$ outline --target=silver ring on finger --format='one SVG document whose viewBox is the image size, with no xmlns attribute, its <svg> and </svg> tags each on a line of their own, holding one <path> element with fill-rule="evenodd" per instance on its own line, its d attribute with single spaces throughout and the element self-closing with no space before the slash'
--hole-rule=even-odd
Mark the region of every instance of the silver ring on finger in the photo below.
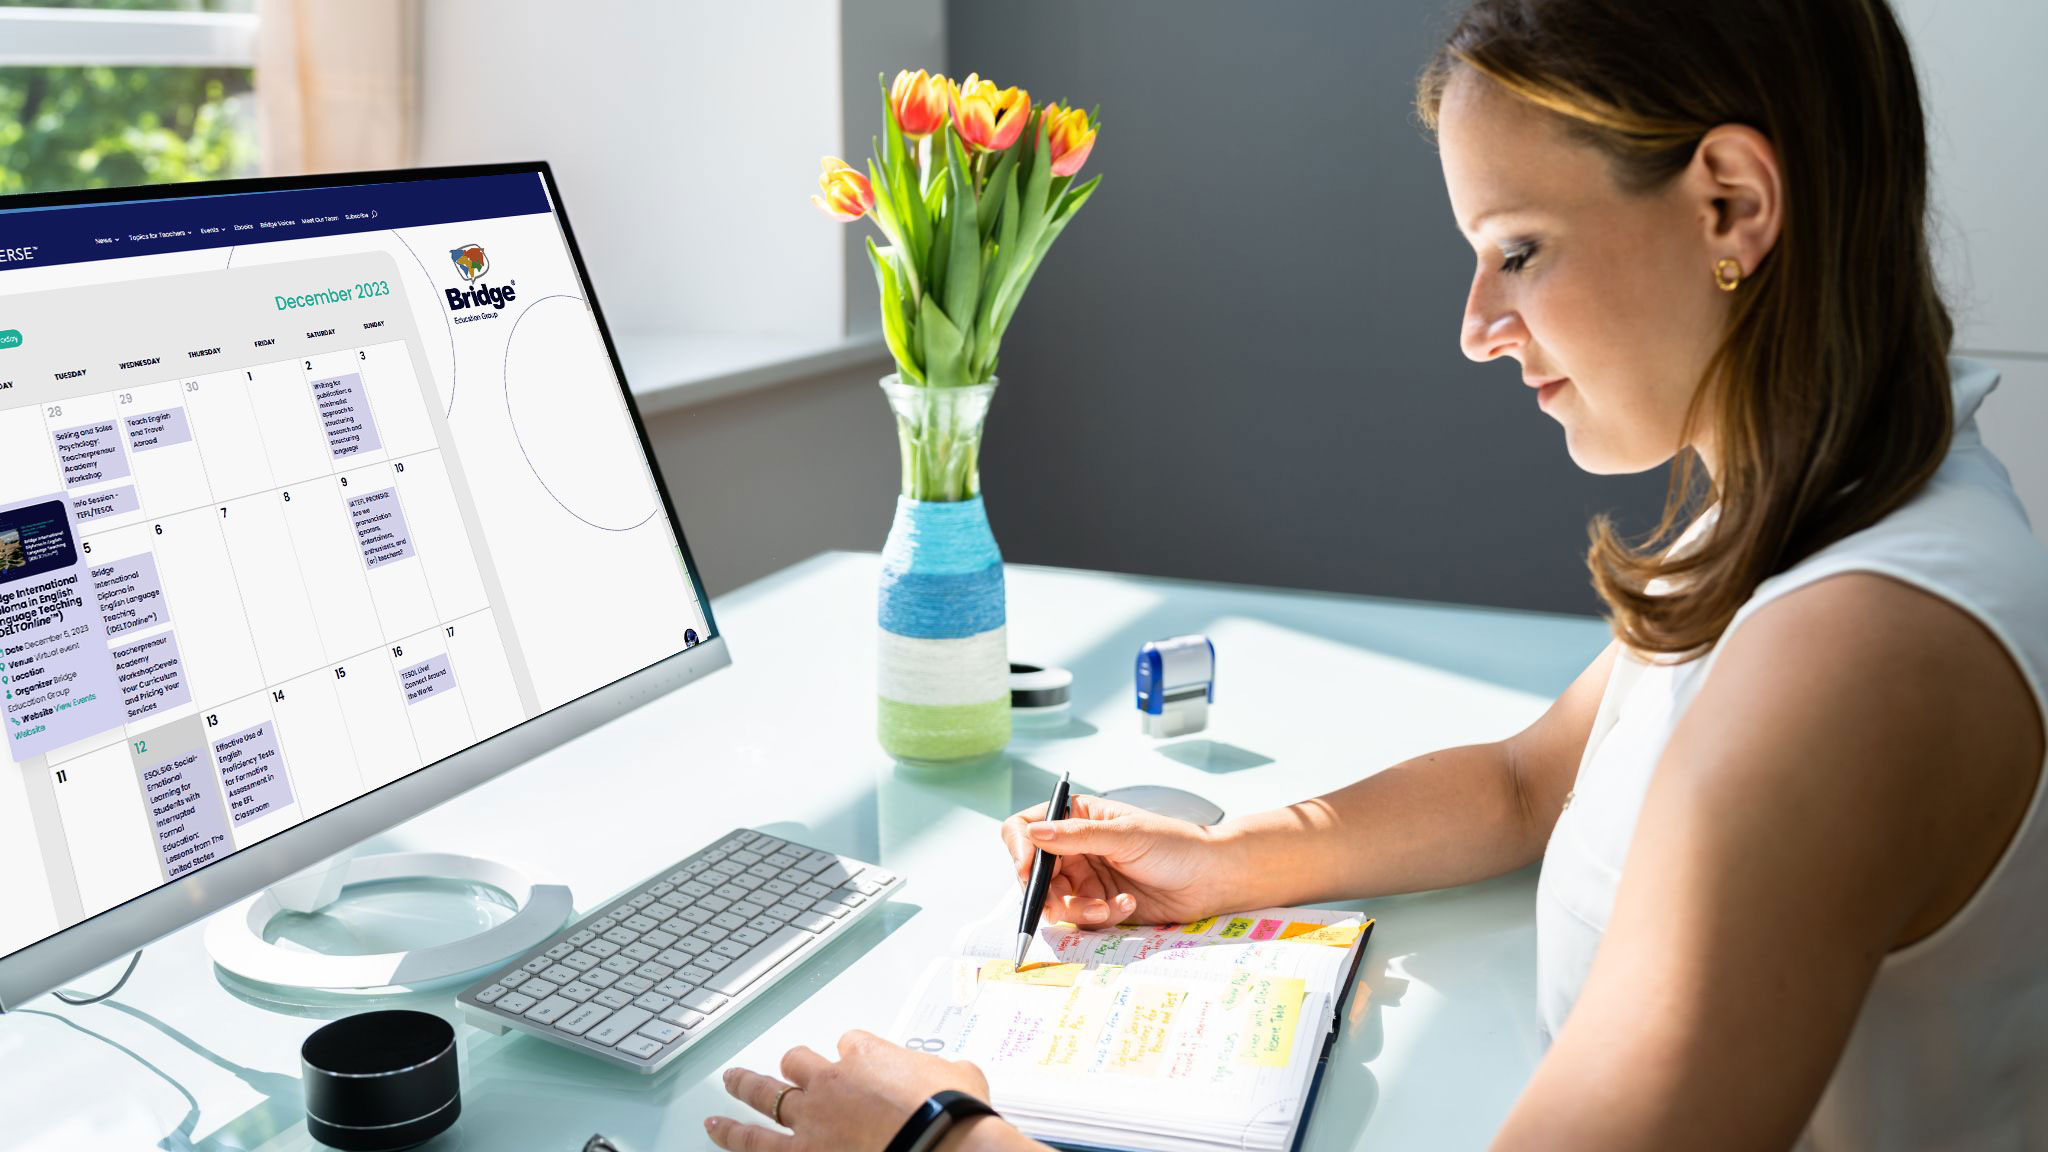
<svg viewBox="0 0 2048 1152">
<path fill-rule="evenodd" d="M 800 1090 L 796 1085 L 784 1085 L 777 1094 L 771 1107 L 770 1112 L 771 1121 L 779 1126 L 786 1126 L 782 1120 L 780 1114 L 785 1097 L 791 1092 Z"/>
</svg>

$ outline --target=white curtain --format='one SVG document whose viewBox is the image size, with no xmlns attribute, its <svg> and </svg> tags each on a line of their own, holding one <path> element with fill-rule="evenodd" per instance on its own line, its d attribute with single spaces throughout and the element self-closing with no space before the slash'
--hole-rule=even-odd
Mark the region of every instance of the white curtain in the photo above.
<svg viewBox="0 0 2048 1152">
<path fill-rule="evenodd" d="M 260 108 L 263 167 L 270 175 L 405 167 L 414 162 L 417 132 L 419 13 L 416 0 L 258 0 L 258 43 L 255 84 Z"/>
</svg>

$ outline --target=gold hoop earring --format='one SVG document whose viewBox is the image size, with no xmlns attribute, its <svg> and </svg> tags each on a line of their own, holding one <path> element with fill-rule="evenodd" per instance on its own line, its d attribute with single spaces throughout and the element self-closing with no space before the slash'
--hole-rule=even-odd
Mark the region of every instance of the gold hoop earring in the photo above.
<svg viewBox="0 0 2048 1152">
<path fill-rule="evenodd" d="M 1724 257 L 1715 263 L 1715 282 L 1722 291 L 1733 291 L 1739 284 L 1742 278 L 1741 265 L 1736 259 Z M 1724 274 L 1725 270 L 1732 265 L 1732 278 Z"/>
</svg>

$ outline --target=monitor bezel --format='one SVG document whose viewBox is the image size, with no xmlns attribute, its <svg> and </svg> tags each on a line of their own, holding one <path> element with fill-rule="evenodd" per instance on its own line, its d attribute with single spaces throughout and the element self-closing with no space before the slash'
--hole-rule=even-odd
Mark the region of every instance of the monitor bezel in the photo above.
<svg viewBox="0 0 2048 1152">
<path fill-rule="evenodd" d="M 384 170 L 0 196 L 0 211 L 78 206 L 500 175 L 537 174 L 543 186 L 624 399 L 705 620 L 706 636 L 697 644 L 538 715 L 517 726 L 319 814 L 189 874 L 167 882 L 0 957 L 0 1012 L 11 1010 L 77 976 L 145 946 L 480 785 L 576 737 L 730 663 L 730 657 L 653 448 L 647 427 L 627 379 L 549 163 L 526 162 Z"/>
</svg>

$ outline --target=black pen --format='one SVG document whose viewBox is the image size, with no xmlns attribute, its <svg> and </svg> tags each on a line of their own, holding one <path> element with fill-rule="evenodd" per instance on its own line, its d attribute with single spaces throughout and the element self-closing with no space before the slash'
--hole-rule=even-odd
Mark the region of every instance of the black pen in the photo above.
<svg viewBox="0 0 2048 1152">
<path fill-rule="evenodd" d="M 1021 966 L 1039 924 L 1041 910 L 1047 895 L 1051 878 L 1058 866 L 1058 857 L 1042 848 L 1035 850 L 1031 876 L 1026 892 L 1020 922 L 1014 966 Z M 1067 818 L 1070 798 L 1070 772 L 1063 772 L 1048 806 L 1046 820 L 1061 820 Z"/>
</svg>

